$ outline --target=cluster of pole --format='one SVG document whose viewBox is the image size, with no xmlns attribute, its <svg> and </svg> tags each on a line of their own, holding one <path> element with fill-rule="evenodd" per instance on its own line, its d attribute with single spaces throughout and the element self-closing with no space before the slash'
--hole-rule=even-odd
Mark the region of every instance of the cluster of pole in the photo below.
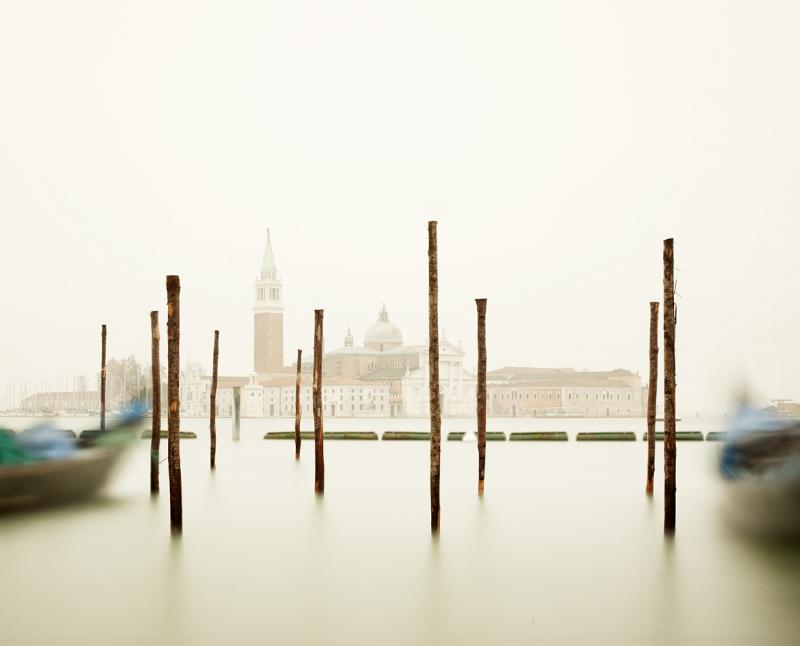
<svg viewBox="0 0 800 646">
<path fill-rule="evenodd" d="M 323 310 L 318 308 L 315 313 L 312 392 L 313 404 L 315 450 L 315 492 L 320 493 L 324 492 L 324 481 L 325 471 L 324 467 L 322 402 L 322 356 L 323 334 Z"/>
<path fill-rule="evenodd" d="M 216 402 L 218 371 L 219 341 L 219 331 L 215 329 L 214 334 L 213 357 L 212 378 L 210 396 L 210 424 L 209 428 L 210 434 L 210 467 L 213 471 L 216 466 L 215 460 L 216 456 Z"/>
<path fill-rule="evenodd" d="M 665 239 L 663 245 L 663 288 L 664 382 L 664 529 L 667 534 L 675 532 L 676 512 L 676 415 L 675 392 L 676 387 L 675 344 L 676 319 L 674 269 L 674 250 L 673 239 Z M 659 302 L 650 302 L 649 369 L 647 412 L 647 443 L 648 447 L 646 491 L 647 495 L 652 495 L 653 491 L 655 464 L 655 440 L 656 398 L 658 379 L 658 332 Z"/>
<path fill-rule="evenodd" d="M 170 508 L 171 530 L 174 535 L 182 533 L 182 490 L 179 441 L 180 433 L 180 412 L 179 389 L 180 367 L 179 347 L 180 341 L 180 280 L 178 275 L 167 275 L 166 280 L 168 313 L 167 320 L 168 342 L 168 462 L 170 493 Z"/>
</svg>

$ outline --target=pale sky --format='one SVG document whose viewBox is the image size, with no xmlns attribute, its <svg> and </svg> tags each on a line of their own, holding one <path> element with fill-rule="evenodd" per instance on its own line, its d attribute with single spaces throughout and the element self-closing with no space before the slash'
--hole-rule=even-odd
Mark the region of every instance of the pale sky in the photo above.
<svg viewBox="0 0 800 646">
<path fill-rule="evenodd" d="M 358 344 L 384 302 L 409 343 L 424 343 L 427 327 L 426 220 L 440 221 L 440 321 L 450 341 L 464 340 L 467 369 L 475 370 L 475 297 L 488 297 L 488 368 L 516 365 L 638 370 L 646 378 L 649 300 L 662 300 L 661 240 L 674 236 L 678 283 L 678 409 L 683 415 L 724 411 L 734 388 L 745 378 L 759 398 L 800 397 L 797 215 L 800 211 L 800 6 L 795 2 L 576 2 L 363 1 L 141 2 L 33 1 L 0 4 L 0 209 L 2 213 L 0 386 L 14 380 L 94 375 L 99 367 L 99 324 L 109 325 L 109 355 L 149 361 L 149 310 L 159 308 L 165 321 L 165 274 L 181 274 L 183 355 L 210 366 L 213 328 L 221 329 L 221 372 L 247 374 L 252 368 L 252 300 L 268 226 L 285 288 L 285 357 L 288 364 L 299 346 L 310 354 L 314 307 L 325 308 L 326 347 L 340 346 L 349 323 Z"/>
</svg>

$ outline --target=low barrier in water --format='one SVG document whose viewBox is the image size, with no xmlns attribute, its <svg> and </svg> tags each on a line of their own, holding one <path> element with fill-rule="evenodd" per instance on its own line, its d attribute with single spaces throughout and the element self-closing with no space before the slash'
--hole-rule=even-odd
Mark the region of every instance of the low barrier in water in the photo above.
<svg viewBox="0 0 800 646">
<path fill-rule="evenodd" d="M 676 431 L 676 441 L 703 441 L 703 434 L 698 431 Z M 663 441 L 664 437 L 664 432 L 655 432 L 655 441 Z M 647 440 L 647 433 L 645 432 L 642 437 L 643 442 Z"/>
<path fill-rule="evenodd" d="M 374 432 L 348 431 L 323 432 L 323 440 L 378 440 L 378 435 Z M 295 435 L 294 431 L 279 431 L 275 432 L 267 432 L 262 438 L 266 440 L 283 440 L 294 439 Z M 301 439 L 314 440 L 314 431 L 305 431 L 300 433 Z"/>
<path fill-rule="evenodd" d="M 579 432 L 576 437 L 576 441 L 636 441 L 636 436 L 634 432 Z"/>
<path fill-rule="evenodd" d="M 504 441 L 507 439 L 504 432 L 493 432 L 486 432 L 486 441 Z M 447 436 L 447 441 L 462 441 L 466 435 L 466 432 L 449 432 Z M 477 438 L 477 433 L 473 432 L 469 432 L 471 436 Z"/>
<path fill-rule="evenodd" d="M 196 439 L 198 435 L 194 432 L 188 431 L 179 431 L 179 439 Z M 152 439 L 152 430 L 144 430 L 141 435 L 141 439 Z M 160 439 L 168 439 L 168 431 L 163 429 L 160 433 Z"/>
<path fill-rule="evenodd" d="M 512 432 L 510 436 L 510 441 L 568 441 L 568 436 L 566 432 Z"/>
<path fill-rule="evenodd" d="M 385 431 L 382 436 L 382 440 L 419 440 L 430 441 L 430 432 L 420 432 L 398 431 Z"/>
</svg>

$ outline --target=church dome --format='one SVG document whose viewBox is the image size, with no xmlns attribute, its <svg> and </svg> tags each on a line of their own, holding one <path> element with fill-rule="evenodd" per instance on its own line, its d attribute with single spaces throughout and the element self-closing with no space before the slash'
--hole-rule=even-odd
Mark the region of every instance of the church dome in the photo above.
<svg viewBox="0 0 800 646">
<path fill-rule="evenodd" d="M 388 320 L 388 313 L 384 304 L 377 321 L 366 330 L 364 341 L 364 345 L 375 350 L 384 351 L 402 345 L 403 341 L 402 334 L 399 328 Z"/>
</svg>

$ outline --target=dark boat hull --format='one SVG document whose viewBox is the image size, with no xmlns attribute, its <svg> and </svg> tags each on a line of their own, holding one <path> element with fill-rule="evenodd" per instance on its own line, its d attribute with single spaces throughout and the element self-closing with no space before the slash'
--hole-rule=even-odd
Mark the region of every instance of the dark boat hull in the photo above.
<svg viewBox="0 0 800 646">
<path fill-rule="evenodd" d="M 124 450 L 122 446 L 103 448 L 89 448 L 78 451 L 75 456 L 66 459 L 39 462 L 32 464 L 9 466 L 0 468 L 0 511 L 38 506 L 62 504 L 80 501 L 96 493 L 105 483 Z"/>
</svg>

